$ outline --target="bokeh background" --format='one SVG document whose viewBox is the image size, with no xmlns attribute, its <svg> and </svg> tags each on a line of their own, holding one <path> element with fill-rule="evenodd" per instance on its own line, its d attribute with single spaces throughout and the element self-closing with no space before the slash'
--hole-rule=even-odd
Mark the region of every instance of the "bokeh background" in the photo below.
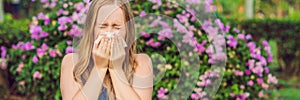
<svg viewBox="0 0 300 100">
<path fill-rule="evenodd" d="M 298 77 L 300 73 L 300 49 L 298 40 L 300 36 L 300 0 L 176 0 L 131 0 L 131 5 L 135 16 L 141 18 L 146 17 L 144 22 L 151 22 L 151 24 L 137 24 L 137 33 L 142 37 L 137 40 L 139 52 L 148 54 L 155 63 L 153 67 L 156 75 L 163 76 L 154 87 L 153 95 L 153 99 L 181 99 L 186 97 L 177 97 L 173 95 L 169 95 L 172 90 L 175 94 L 186 95 L 190 99 L 235 99 L 239 100 L 250 99 L 295 100 L 300 99 L 299 93 L 300 89 L 299 85 L 300 81 Z M 74 51 L 73 44 L 73 38 L 81 35 L 81 26 L 83 22 L 84 14 L 88 8 L 89 0 L 0 0 L 0 44 L 1 48 L 0 71 L 0 99 L 8 100 L 12 99 L 17 100 L 22 99 L 53 99 L 57 100 L 61 99 L 61 95 L 59 87 L 60 67 L 63 56 Z M 178 49 L 183 45 L 189 45 L 192 49 L 182 51 L 188 51 L 197 52 L 197 59 L 193 59 L 188 61 L 198 62 L 197 64 L 180 59 Z M 224 61 L 225 65 L 221 68 L 211 68 L 219 61 Z M 191 66 L 199 68 L 199 70 L 184 72 L 180 72 L 181 68 L 189 70 Z M 212 18 L 198 18 L 200 14 L 208 14 L 215 16 Z M 180 55 L 187 57 L 194 55 L 190 52 L 180 52 Z M 178 85 L 179 80 L 183 78 L 192 79 L 185 83 Z M 179 91 L 177 87 L 182 87 L 189 88 L 194 91 Z M 159 15 L 167 16 L 173 19 L 170 21 L 162 20 Z M 220 53 L 217 49 L 217 45 L 226 46 Z M 173 44 L 171 40 L 175 38 L 183 41 Z M 216 93 L 211 93 L 208 88 L 216 88 Z M 182 7 L 181 4 L 187 4 Z M 151 14 L 152 18 L 148 18 Z M 221 81 L 216 80 L 221 78 Z M 199 8 L 201 13 L 198 12 Z"/>
</svg>

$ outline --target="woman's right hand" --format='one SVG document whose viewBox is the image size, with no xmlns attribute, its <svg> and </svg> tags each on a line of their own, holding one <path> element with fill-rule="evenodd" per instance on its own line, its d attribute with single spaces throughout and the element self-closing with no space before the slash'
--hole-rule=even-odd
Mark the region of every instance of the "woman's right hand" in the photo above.
<svg viewBox="0 0 300 100">
<path fill-rule="evenodd" d="M 93 51 L 92 49 L 92 54 L 94 62 L 95 67 L 96 67 L 101 70 L 102 69 L 108 69 L 109 60 L 110 56 L 111 43 L 111 39 L 109 39 L 106 35 L 100 34 L 94 42 Z"/>
</svg>

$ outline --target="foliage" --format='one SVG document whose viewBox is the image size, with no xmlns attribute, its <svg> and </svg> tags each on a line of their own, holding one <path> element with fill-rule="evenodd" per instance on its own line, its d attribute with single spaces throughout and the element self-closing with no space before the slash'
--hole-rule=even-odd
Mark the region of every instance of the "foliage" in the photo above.
<svg viewBox="0 0 300 100">
<path fill-rule="evenodd" d="M 132 7 L 136 16 L 144 17 L 150 14 L 158 16 L 153 16 L 152 19 L 144 20 L 153 24 L 139 24 L 143 26 L 137 27 L 137 33 L 142 36 L 138 40 L 138 48 L 151 56 L 154 62 L 160 62 L 163 64 L 154 65 L 154 72 L 159 72 L 159 70 L 166 70 L 163 79 L 154 86 L 153 99 L 174 99 L 177 95 L 168 97 L 173 89 L 175 94 L 186 95 L 191 99 L 231 99 L 235 98 L 244 99 L 248 98 L 253 99 L 264 97 L 263 91 L 268 90 L 271 85 L 277 83 L 277 79 L 269 71 L 268 66 L 272 59 L 268 42 L 264 40 L 262 44 L 253 43 L 250 35 L 244 33 L 238 29 L 222 23 L 221 19 L 214 19 L 196 20 L 194 9 L 189 6 L 181 7 L 177 4 L 173 2 L 152 0 L 145 2 L 133 1 Z M 29 28 L 30 36 L 26 36 L 24 40 L 12 45 L 8 50 L 8 55 L 4 55 L 5 58 L 9 58 L 9 71 L 15 79 L 13 83 L 17 86 L 20 93 L 28 95 L 35 95 L 35 99 L 61 99 L 59 85 L 60 63 L 63 55 L 73 52 L 73 48 L 71 47 L 72 41 L 70 41 L 74 36 L 79 35 L 81 31 L 80 26 L 83 22 L 81 16 L 85 13 L 88 6 L 88 0 L 83 2 L 77 1 L 41 1 L 47 12 L 40 13 L 32 19 Z M 209 13 L 214 13 L 215 7 L 212 0 L 203 0 L 204 4 L 187 0 L 183 2 L 192 5 L 201 5 L 203 11 Z M 190 48 L 183 48 L 182 51 L 187 51 L 196 52 L 196 56 L 188 52 L 179 52 L 177 47 L 188 46 Z M 173 20 L 163 20 L 157 15 L 164 15 L 169 16 Z M 208 88 L 215 88 L 219 90 L 215 95 L 211 94 Z M 177 90 L 182 87 L 194 90 L 183 92 Z M 186 57 L 195 56 L 194 59 L 183 60 L 180 56 Z M 179 79 L 191 79 L 179 85 Z M 182 40 L 176 44 L 172 44 L 172 39 Z M 223 62 L 222 67 L 213 69 L 213 67 Z M 221 80 L 221 85 L 218 89 L 217 85 L 219 77 Z M 181 72 L 182 69 L 189 70 L 189 72 Z M 226 46 L 226 48 L 221 47 Z"/>
</svg>

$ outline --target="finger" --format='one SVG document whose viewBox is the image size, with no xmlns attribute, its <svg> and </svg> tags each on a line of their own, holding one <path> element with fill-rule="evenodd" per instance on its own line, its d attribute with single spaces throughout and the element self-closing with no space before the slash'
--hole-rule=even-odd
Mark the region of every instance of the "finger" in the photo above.
<svg viewBox="0 0 300 100">
<path fill-rule="evenodd" d="M 111 60 L 113 60 L 115 57 L 117 53 L 118 47 L 118 43 L 116 38 L 114 38 L 114 40 L 112 50 L 112 56 Z"/>
<path fill-rule="evenodd" d="M 103 47 L 104 42 L 105 42 L 104 38 L 102 39 L 101 39 L 99 43 L 97 48 L 99 49 L 97 50 L 101 50 Z"/>
<path fill-rule="evenodd" d="M 110 51 L 109 50 L 111 49 L 109 49 L 111 45 L 111 39 L 108 39 L 108 41 L 106 45 L 105 51 L 106 55 L 109 55 Z"/>
<path fill-rule="evenodd" d="M 106 53 L 106 50 L 108 42 L 108 40 L 106 36 L 104 39 L 103 48 L 102 46 L 103 53 L 107 54 Z"/>
<path fill-rule="evenodd" d="M 121 54 L 122 53 L 124 49 L 122 38 L 123 37 L 118 36 L 118 48 L 119 46 L 118 51 L 119 49 Z"/>
</svg>

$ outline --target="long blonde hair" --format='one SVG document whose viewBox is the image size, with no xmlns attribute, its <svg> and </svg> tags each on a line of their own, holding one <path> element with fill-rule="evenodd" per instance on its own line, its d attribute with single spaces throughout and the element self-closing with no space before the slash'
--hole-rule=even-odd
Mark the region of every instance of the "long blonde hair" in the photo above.
<svg viewBox="0 0 300 100">
<path fill-rule="evenodd" d="M 98 15 L 98 11 L 102 6 L 112 4 L 118 4 L 121 9 L 122 9 L 125 19 L 125 25 L 126 33 L 125 40 L 128 45 L 129 46 L 125 48 L 126 53 L 125 60 L 123 64 L 123 70 L 127 78 L 129 83 L 132 87 L 134 73 L 136 68 L 135 68 L 137 64 L 134 58 L 135 51 L 136 47 L 135 40 L 135 33 L 133 17 L 134 17 L 131 11 L 130 5 L 128 1 L 126 0 L 93 0 L 88 11 L 83 29 L 82 39 L 80 40 L 77 48 L 78 52 L 78 60 L 74 68 L 73 75 L 75 79 L 74 80 L 80 84 L 82 86 L 84 85 L 82 79 L 87 80 L 91 71 L 91 67 L 93 66 L 92 51 L 95 33 L 94 30 L 95 25 L 97 16 Z M 107 92 L 108 99 L 111 100 L 115 99 L 115 93 L 110 75 L 107 73 L 103 82 L 106 86 L 108 91 Z"/>
</svg>

